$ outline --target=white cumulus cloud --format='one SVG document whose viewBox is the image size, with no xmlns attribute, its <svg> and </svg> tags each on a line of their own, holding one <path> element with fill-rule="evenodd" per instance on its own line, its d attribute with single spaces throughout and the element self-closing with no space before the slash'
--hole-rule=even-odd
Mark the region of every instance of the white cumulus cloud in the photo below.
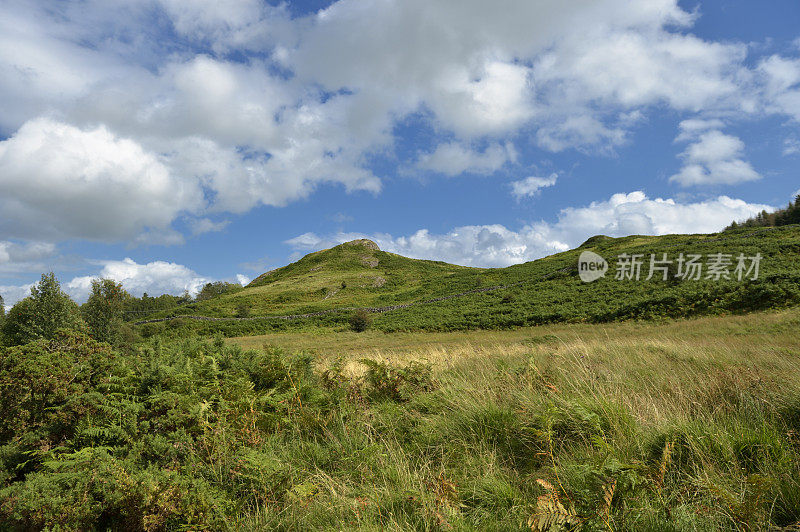
<svg viewBox="0 0 800 532">
<path fill-rule="evenodd" d="M 694 142 L 689 145 L 681 155 L 684 165 L 678 173 L 670 177 L 670 181 L 685 186 L 708 185 L 732 185 L 761 179 L 761 175 L 753 168 L 751 164 L 743 159 L 745 144 L 737 137 L 725 134 L 718 130 L 711 130 L 700 133 Z M 685 138 L 687 133 L 686 129 L 678 139 Z"/>
<path fill-rule="evenodd" d="M 670 199 L 650 199 L 643 191 L 615 194 L 607 200 L 594 202 L 584 207 L 572 207 L 561 210 L 555 222 L 542 221 L 528 224 L 515 231 L 499 224 L 457 227 L 446 233 L 435 234 L 424 228 L 408 236 L 395 236 L 384 234 L 339 233 L 326 236 L 307 233 L 285 242 L 300 252 L 313 251 L 358 238 L 369 238 L 377 242 L 381 249 L 416 258 L 438 260 L 469 266 L 507 266 L 532 260 L 578 246 L 589 237 L 600 234 L 616 237 L 634 234 L 657 235 L 676 233 L 709 233 L 719 231 L 735 220 L 746 219 L 764 210 L 773 210 L 770 205 L 752 204 L 725 196 L 693 203 L 683 203 Z"/>
<path fill-rule="evenodd" d="M 490 174 L 500 169 L 506 164 L 516 160 L 516 151 L 511 143 L 501 144 L 493 143 L 481 151 L 476 151 L 460 143 L 452 142 L 439 145 L 432 153 L 423 154 L 418 161 L 416 166 L 421 169 L 434 171 L 449 176 L 456 176 L 464 173 L 485 174 Z"/>
<path fill-rule="evenodd" d="M 184 265 L 163 261 L 157 261 L 141 264 L 129 258 L 117 261 L 102 261 L 102 268 L 96 275 L 76 277 L 64 284 L 65 291 L 78 301 L 84 301 L 90 292 L 92 279 L 105 278 L 121 282 L 124 288 L 134 295 L 139 296 L 146 292 L 152 295 L 168 294 L 179 295 L 186 291 L 195 296 L 205 284 L 212 281 L 208 278 L 203 277 Z"/>
<path fill-rule="evenodd" d="M 547 177 L 542 177 L 530 176 L 522 180 L 513 182 L 511 183 L 512 191 L 512 195 L 519 199 L 526 197 L 536 196 L 542 188 L 553 186 L 557 180 L 557 174 L 554 173 Z"/>
<path fill-rule="evenodd" d="M 419 166 L 448 176 L 466 172 L 491 173 L 514 160 L 507 141 L 530 140 L 545 150 L 608 153 L 630 140 L 632 127 L 646 118 L 649 110 L 742 118 L 770 114 L 800 118 L 800 59 L 777 56 L 749 61 L 747 44 L 703 39 L 690 33 L 698 14 L 685 11 L 676 0 L 602 0 L 572 4 L 554 0 L 505 2 L 417 0 L 371 2 L 340 0 L 314 14 L 292 18 L 289 5 L 252 0 L 217 2 L 202 0 L 21 2 L 5 2 L 0 23 L 0 136 L 9 138 L 0 144 L 0 239 L 55 240 L 73 238 L 132 243 L 178 242 L 184 237 L 171 226 L 183 211 L 198 219 L 225 212 L 243 213 L 263 205 L 282 206 L 307 197 L 323 185 L 336 184 L 348 191 L 381 192 L 382 182 L 369 163 L 377 156 L 392 160 L 402 119 L 419 115 L 436 134 L 435 142 L 452 141 L 421 157 Z M 698 139 L 676 181 L 683 183 L 741 182 L 759 177 L 729 138 Z M 705 154 L 714 144 L 727 143 L 729 158 L 711 160 Z M 413 166 L 414 160 L 398 162 L 401 168 Z M 93 214 L 106 223 L 88 223 Z"/>
<path fill-rule="evenodd" d="M 800 153 L 800 140 L 793 138 L 784 139 L 782 154 L 786 156 L 794 155 Z"/>
<path fill-rule="evenodd" d="M 774 55 L 762 61 L 758 66 L 758 72 L 763 77 L 764 85 L 762 89 L 763 99 L 766 107 L 769 111 L 789 115 L 796 121 L 800 121 L 800 58 L 790 58 Z"/>
<path fill-rule="evenodd" d="M 156 232 L 169 230 L 171 222 L 181 211 L 197 208 L 202 200 L 201 190 L 191 183 L 174 177 L 158 157 L 142 148 L 136 141 L 116 136 L 103 126 L 84 130 L 58 121 L 42 118 L 28 122 L 10 138 L 0 143 L 0 212 L 0 234 L 9 237 L 50 239 L 81 238 L 104 241 L 131 239 L 148 230 Z"/>
</svg>

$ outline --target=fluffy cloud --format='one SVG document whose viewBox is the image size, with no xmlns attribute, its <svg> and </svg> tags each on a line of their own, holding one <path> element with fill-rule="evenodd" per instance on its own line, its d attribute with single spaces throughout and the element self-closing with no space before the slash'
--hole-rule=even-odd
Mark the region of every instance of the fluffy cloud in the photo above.
<svg viewBox="0 0 800 532">
<path fill-rule="evenodd" d="M 51 268 L 49 263 L 57 258 L 56 246 L 50 243 L 40 242 L 24 242 L 0 241 L 0 276 L 7 275 L 12 278 L 16 277 L 22 274 L 28 274 L 32 271 L 46 271 Z M 3 299 L 6 307 L 10 308 L 14 303 L 30 294 L 32 283 L 20 285 L 0 285 L 0 295 Z"/>
<path fill-rule="evenodd" d="M 598 105 L 629 109 L 663 103 L 678 109 L 696 109 L 708 105 L 741 104 L 742 64 L 746 51 L 745 46 L 710 43 L 695 37 L 667 30 L 689 26 L 694 18 L 673 1 L 639 2 L 609 0 L 566 7 L 560 2 L 509 2 L 502 7 L 475 0 L 452 3 L 414 0 L 368 4 L 344 0 L 319 13 L 301 34 L 296 47 L 285 51 L 285 63 L 303 79 L 314 80 L 333 90 L 344 87 L 361 92 L 380 90 L 385 96 L 385 107 L 402 113 L 421 104 L 431 111 L 439 125 L 463 137 L 503 134 L 527 124 L 546 129 L 539 135 L 542 146 L 555 151 L 585 144 L 617 143 L 623 133 L 601 123 L 604 113 Z M 559 128 L 566 120 L 572 121 L 566 128 Z"/>
<path fill-rule="evenodd" d="M 744 201 L 723 196 L 699 202 L 689 203 L 678 202 L 673 199 L 649 199 L 642 190 L 626 194 L 615 194 L 606 201 L 592 203 L 587 207 L 563 209 L 558 218 L 558 222 L 550 226 L 553 234 L 574 246 L 595 234 L 605 234 L 611 236 L 622 236 L 634 234 L 661 235 L 675 233 L 684 234 L 717 232 L 736 220 L 746 219 L 763 210 L 773 210 L 772 206 L 760 204 L 751 204 Z"/>
<path fill-rule="evenodd" d="M 718 130 L 711 130 L 699 133 L 695 142 L 691 143 L 681 155 L 684 165 L 678 173 L 670 177 L 670 181 L 678 183 L 683 186 L 727 184 L 731 185 L 760 179 L 761 175 L 753 169 L 750 163 L 743 160 L 744 144 L 739 138 L 724 134 Z M 685 130 L 679 138 L 684 138 L 689 131 Z"/>
<path fill-rule="evenodd" d="M 516 160 L 516 151 L 511 143 L 504 144 L 492 143 L 482 152 L 475 151 L 459 143 L 452 142 L 439 145 L 434 152 L 422 155 L 416 165 L 420 169 L 433 171 L 449 176 L 455 176 L 463 173 L 490 174 L 502 168 L 505 164 Z"/>
<path fill-rule="evenodd" d="M 560 120 L 544 125 L 537 130 L 536 137 L 538 144 L 545 149 L 554 152 L 560 152 L 569 148 L 595 148 L 601 151 L 606 151 L 624 143 L 626 139 L 626 135 L 623 129 L 614 127 L 610 128 L 605 125 L 599 120 L 589 114 L 569 116 Z"/>
<path fill-rule="evenodd" d="M 202 197 L 201 190 L 191 182 L 175 178 L 159 158 L 145 150 L 136 141 L 116 136 L 103 126 L 85 130 L 48 119 L 37 119 L 27 123 L 12 137 L 0 143 L 0 209 L 3 213 L 0 223 L 0 235 L 19 238 L 83 238 L 95 240 L 130 240 L 148 229 L 154 232 L 167 230 L 179 212 L 199 207 Z"/>
<path fill-rule="evenodd" d="M 764 78 L 763 96 L 766 107 L 770 111 L 788 115 L 795 120 L 800 120 L 800 58 L 787 58 L 774 55 L 760 62 L 757 70 Z"/>
<path fill-rule="evenodd" d="M 515 231 L 498 224 L 492 225 L 458 227 L 444 234 L 433 234 L 424 229 L 409 236 L 394 237 L 386 234 L 366 235 L 355 233 L 340 233 L 325 237 L 307 233 L 285 242 L 297 250 L 312 251 L 354 239 L 366 237 L 374 240 L 385 250 L 416 258 L 440 260 L 470 266 L 506 266 L 531 260 L 576 247 L 590 236 L 601 234 L 618 237 L 633 234 L 660 235 L 674 233 L 706 233 L 718 231 L 736 220 L 746 219 L 764 210 L 772 210 L 772 206 L 749 203 L 723 196 L 710 200 L 692 203 L 679 203 L 672 199 L 649 199 L 641 190 L 626 194 L 615 194 L 606 201 L 594 202 L 585 207 L 571 207 L 562 210 L 555 222 L 536 222 Z"/>
<path fill-rule="evenodd" d="M 222 2 L 214 0 L 158 0 L 162 7 L 169 15 L 177 32 L 194 40 L 209 44 L 219 52 L 223 52 L 233 48 L 258 49 L 268 45 L 272 41 L 276 28 L 288 22 L 285 6 L 272 6 L 259 0 L 238 0 L 230 2 Z"/>
<path fill-rule="evenodd" d="M 545 178 L 533 176 L 528 177 L 522 180 L 513 182 L 511 183 L 512 193 L 518 200 L 524 197 L 529 197 L 537 195 L 541 188 L 547 187 L 555 185 L 557 178 L 557 174 L 554 173 Z"/>
<path fill-rule="evenodd" d="M 563 46 L 540 57 L 534 70 L 535 77 L 539 82 L 552 83 L 569 98 L 597 100 L 630 108 L 664 102 L 676 110 L 699 110 L 732 102 L 741 103 L 741 63 L 746 55 L 746 46 L 740 45 L 710 43 L 693 36 L 661 31 L 642 31 L 638 29 L 603 33 L 594 28 L 568 39 Z"/>
<path fill-rule="evenodd" d="M 3 298 L 3 302 L 5 310 L 9 310 L 16 302 L 30 295 L 30 289 L 34 286 L 35 282 L 30 284 L 20 285 L 0 285 L 0 294 Z"/>
<path fill-rule="evenodd" d="M 496 61 L 485 64 L 475 80 L 467 69 L 447 69 L 439 81 L 438 89 L 430 94 L 427 100 L 437 111 L 437 117 L 459 134 L 466 137 L 498 134 L 516 129 L 532 117 L 534 112 L 530 95 L 529 69 L 523 66 Z"/>
<path fill-rule="evenodd" d="M 101 46 L 89 47 L 78 44 L 85 33 L 77 29 L 68 17 L 58 12 L 68 4 L 63 3 L 48 10 L 31 2 L 3 2 L 3 15 L 0 19 L 0 99 L 4 102 L 3 111 L 0 115 L 0 137 L 12 132 L 25 122 L 54 108 L 62 109 L 70 106 L 75 99 L 84 96 L 92 87 L 106 79 L 127 77 L 138 68 L 126 64 L 116 55 L 102 52 Z M 105 10 L 96 5 L 87 8 L 80 18 L 91 19 L 91 13 L 101 13 Z M 59 24 L 53 21 L 54 16 L 60 19 Z"/>
<path fill-rule="evenodd" d="M 679 123 L 680 134 L 675 138 L 676 142 L 694 140 L 702 133 L 715 129 L 720 129 L 724 128 L 725 124 L 721 119 L 687 119 Z"/>
<path fill-rule="evenodd" d="M 323 184 L 337 184 L 349 191 L 380 192 L 381 183 L 368 164 L 376 153 L 391 158 L 397 121 L 414 113 L 427 118 L 433 130 L 455 140 L 422 157 L 420 167 L 448 175 L 464 172 L 490 173 L 514 159 L 506 141 L 523 133 L 547 151 L 578 149 L 606 152 L 627 141 L 632 118 L 657 105 L 681 112 L 708 111 L 740 115 L 762 111 L 798 117 L 798 59 L 773 56 L 749 68 L 744 44 L 708 42 L 688 33 L 696 16 L 683 10 L 676 0 L 604 0 L 567 5 L 558 1 L 488 3 L 482 0 L 377 2 L 341 0 L 312 15 L 291 19 L 287 3 L 275 6 L 256 0 L 226 2 L 161 0 L 138 2 L 87 0 L 44 5 L 9 1 L 0 24 L 0 98 L 5 104 L 0 121 L 0 135 L 14 135 L 3 143 L 0 239 L 20 235 L 34 239 L 82 238 L 130 242 L 179 242 L 182 237 L 171 225 L 183 212 L 201 220 L 209 213 L 242 213 L 261 205 L 281 206 L 306 197 Z M 712 138 L 687 152 L 687 168 L 675 179 L 681 182 L 731 182 L 756 178 L 756 172 L 737 155 L 735 143 L 727 138 L 730 159 L 692 162 L 693 153 L 711 149 Z M 91 213 L 101 218 L 109 212 L 120 213 L 107 224 L 87 223 Z M 144 188 L 131 188 L 144 175 Z M 33 175 L 29 185 L 20 176 Z"/>
<path fill-rule="evenodd" d="M 211 281 L 183 265 L 162 261 L 156 261 L 144 264 L 140 264 L 129 258 L 119 261 L 104 261 L 102 269 L 96 275 L 76 277 L 64 285 L 65 290 L 74 298 L 79 301 L 85 301 L 91 288 L 91 280 L 98 278 L 108 278 L 122 283 L 125 289 L 136 296 L 140 296 L 145 292 L 152 294 L 168 294 L 179 295 L 186 291 L 193 295 L 197 294 L 203 285 Z"/>
<path fill-rule="evenodd" d="M 227 220 L 216 222 L 208 218 L 201 218 L 199 219 L 194 219 L 190 220 L 189 225 L 193 235 L 198 235 L 210 232 L 218 232 L 224 230 L 231 222 Z"/>
<path fill-rule="evenodd" d="M 19 267 L 20 264 L 26 264 L 48 258 L 53 257 L 56 251 L 55 245 L 43 242 L 32 242 L 20 243 L 8 241 L 0 241 L 0 269 Z"/>
<path fill-rule="evenodd" d="M 170 294 L 179 296 L 185 292 L 195 296 L 205 284 L 216 280 L 200 275 L 186 266 L 172 262 L 157 261 L 141 264 L 129 258 L 121 260 L 96 261 L 96 265 L 102 266 L 95 274 L 75 277 L 68 281 L 62 282 L 62 288 L 76 301 L 85 302 L 90 292 L 92 280 L 100 278 L 112 279 L 122 283 L 126 290 L 137 297 L 146 292 L 152 295 Z M 17 258 L 34 258 L 47 254 L 48 248 L 44 246 L 30 246 L 17 249 L 9 243 L 0 243 L 0 272 L 2 272 L 2 261 L 5 253 Z M 0 286 L 0 294 L 4 299 L 4 303 L 9 307 L 30 294 L 30 289 L 35 283 Z M 234 280 L 243 285 L 250 283 L 250 278 L 238 273 Z"/>
</svg>

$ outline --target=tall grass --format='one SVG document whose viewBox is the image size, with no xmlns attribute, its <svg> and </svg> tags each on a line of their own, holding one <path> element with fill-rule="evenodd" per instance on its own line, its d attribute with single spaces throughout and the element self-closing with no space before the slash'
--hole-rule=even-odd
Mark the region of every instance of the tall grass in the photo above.
<svg viewBox="0 0 800 532">
<path fill-rule="evenodd" d="M 556 529 L 556 525 L 588 530 L 763 530 L 800 525 L 800 349 L 785 332 L 769 332 L 752 339 L 741 337 L 730 342 L 707 340 L 727 328 L 725 320 L 705 321 L 707 336 L 659 335 L 659 327 L 650 327 L 651 339 L 607 338 L 561 340 L 555 336 L 531 344 L 529 352 L 465 354 L 435 373 L 436 391 L 417 394 L 406 403 L 390 401 L 366 404 L 325 439 L 324 448 L 346 449 L 342 460 L 305 462 L 319 492 L 279 515 L 266 508 L 237 522 L 237 526 L 254 529 L 266 526 L 289 529 L 318 528 L 456 530 L 480 529 L 493 530 Z"/>
<path fill-rule="evenodd" d="M 466 335 L 459 344 L 445 342 L 398 353 L 385 338 L 386 353 L 374 352 L 367 362 L 359 348 L 340 358 L 291 355 L 279 350 L 245 351 L 221 341 L 154 345 L 134 355 L 120 355 L 109 372 L 106 355 L 96 359 L 102 372 L 83 365 L 85 377 L 71 399 L 52 392 L 52 403 L 36 417 L 15 414 L 8 419 L 27 429 L 2 442 L 3 487 L 0 493 L 0 523 L 6 528 L 124 529 L 304 530 L 773 530 L 800 525 L 800 339 L 796 336 L 798 313 L 792 312 L 643 325 L 553 327 L 515 332 L 505 345 L 495 336 L 486 344 Z M 35 352 L 37 361 L 62 361 L 70 342 L 9 349 L 4 362 L 19 375 L 39 376 L 41 365 L 25 365 L 24 357 Z M 77 339 L 75 349 L 92 351 L 92 343 Z M 70 385 L 69 364 L 58 363 Z"/>
</svg>

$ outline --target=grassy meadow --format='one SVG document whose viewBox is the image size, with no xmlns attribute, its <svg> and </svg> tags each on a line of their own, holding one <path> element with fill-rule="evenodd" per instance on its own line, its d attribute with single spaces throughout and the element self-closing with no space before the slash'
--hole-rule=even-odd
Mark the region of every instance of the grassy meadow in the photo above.
<svg viewBox="0 0 800 532">
<path fill-rule="evenodd" d="M 358 361 L 366 357 L 398 369 L 421 362 L 432 368 L 432 389 L 403 399 L 367 401 L 357 438 L 377 445 L 376 453 L 357 465 L 368 484 L 368 496 L 343 463 L 332 470 L 307 463 L 319 492 L 307 506 L 289 509 L 297 529 L 345 526 L 365 530 L 562 530 L 765 530 L 800 526 L 800 339 L 797 335 L 800 311 L 678 321 L 660 324 L 562 325 L 503 332 L 439 333 L 358 337 L 351 339 L 304 338 L 317 347 L 321 368 L 340 367 L 348 377 L 370 383 L 374 371 Z M 240 522 L 245 528 L 284 527 L 286 522 L 263 511 Z M 302 335 L 285 334 L 262 339 L 274 346 L 305 344 Z M 339 448 L 353 445 L 353 433 L 346 430 L 327 444 Z M 396 380 L 408 386 L 399 370 Z M 234 339 L 254 343 L 262 338 Z"/>
<path fill-rule="evenodd" d="M 800 516 L 800 310 L 644 323 L 554 325 L 513 330 L 439 333 L 285 333 L 253 338 L 156 342 L 125 354 L 76 334 L 8 349 L 3 360 L 3 389 L 17 385 L 19 394 L 3 394 L 2 414 L 7 423 L 0 448 L 4 487 L 0 493 L 0 524 L 4 529 L 133 530 L 773 530 L 797 528 Z"/>
</svg>

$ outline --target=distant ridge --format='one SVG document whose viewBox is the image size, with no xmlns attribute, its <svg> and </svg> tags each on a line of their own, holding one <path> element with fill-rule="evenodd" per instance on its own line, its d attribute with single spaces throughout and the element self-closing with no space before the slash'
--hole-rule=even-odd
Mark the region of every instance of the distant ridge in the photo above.
<svg viewBox="0 0 800 532">
<path fill-rule="evenodd" d="M 273 323 L 313 318 L 329 324 L 343 323 L 341 316 L 361 308 L 382 316 L 375 323 L 385 330 L 441 330 L 519 326 L 564 321 L 602 321 L 674 317 L 778 308 L 800 304 L 800 227 L 784 226 L 777 228 L 744 229 L 705 235 L 634 236 L 615 238 L 599 235 L 586 240 L 579 248 L 508 268 L 471 268 L 439 262 L 413 259 L 382 251 L 372 240 L 359 239 L 309 254 L 295 262 L 261 275 L 243 290 L 152 316 L 138 323 L 168 321 L 177 315 L 202 322 L 253 323 L 247 333 L 269 325 L 254 325 L 260 320 Z M 647 280 L 646 263 L 640 281 L 615 281 L 615 257 L 623 253 L 639 255 L 649 261 L 650 254 L 676 256 L 680 253 L 708 256 L 716 253 L 761 255 L 764 259 L 759 279 L 740 283 L 733 279 L 685 281 Z M 611 265 L 608 276 L 590 285 L 581 282 L 577 274 L 577 257 L 586 248 L 606 258 Z"/>
</svg>

